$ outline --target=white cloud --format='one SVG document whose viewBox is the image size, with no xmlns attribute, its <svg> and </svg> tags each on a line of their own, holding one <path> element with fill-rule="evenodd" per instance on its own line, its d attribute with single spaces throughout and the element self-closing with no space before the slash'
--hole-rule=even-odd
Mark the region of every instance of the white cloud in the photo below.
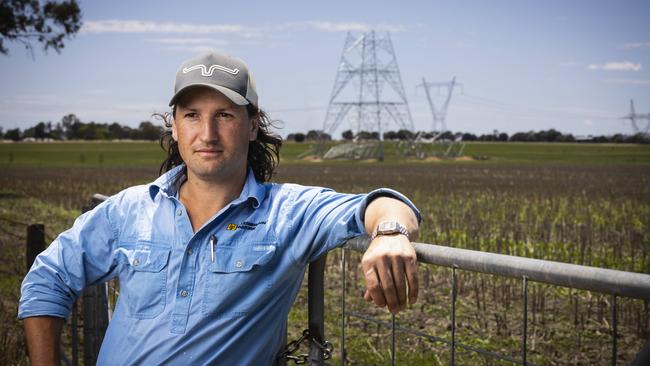
<svg viewBox="0 0 650 366">
<path fill-rule="evenodd" d="M 231 42 L 222 39 L 202 38 L 197 38 L 193 37 L 191 38 L 156 38 L 148 39 L 148 41 L 168 45 L 180 46 L 191 45 L 201 45 L 226 46 Z"/>
<path fill-rule="evenodd" d="M 324 32 L 366 32 L 371 30 L 392 32 L 393 33 L 404 32 L 408 30 L 408 26 L 397 24 L 371 24 L 360 22 L 310 21 L 297 21 L 271 25 L 252 26 L 240 24 L 194 24 L 171 22 L 161 22 L 138 20 L 123 20 L 114 19 L 110 20 L 98 20 L 84 22 L 80 34 L 130 33 L 195 35 L 200 34 L 225 34 L 248 38 L 260 37 L 274 31 L 284 31 L 288 29 L 303 28 Z"/>
<path fill-rule="evenodd" d="M 588 67 L 589 70 L 597 70 L 618 71 L 641 71 L 642 67 L 641 63 L 636 63 L 628 61 L 622 61 L 620 62 L 609 62 L 602 64 L 590 64 Z"/>
<path fill-rule="evenodd" d="M 632 43 L 627 43 L 620 46 L 619 48 L 624 49 L 631 49 L 646 48 L 650 48 L 650 42 L 634 42 Z"/>
<path fill-rule="evenodd" d="M 650 80 L 642 79 L 606 79 L 608 80 L 604 80 L 609 83 L 620 84 L 641 85 L 650 85 Z"/>
<path fill-rule="evenodd" d="M 163 49 L 167 51 L 186 51 L 194 53 L 201 53 L 218 49 L 228 46 L 230 42 L 222 39 L 202 38 L 184 38 L 157 38 L 147 39 L 147 41 L 160 44 L 164 46 Z"/>
<path fill-rule="evenodd" d="M 230 45 L 231 41 L 223 39 L 237 37 L 254 43 L 258 40 L 264 39 L 264 46 L 270 48 L 284 47 L 288 44 L 274 40 L 273 34 L 294 32 L 298 29 L 311 31 L 332 33 L 337 32 L 366 32 L 370 30 L 396 32 L 403 32 L 407 30 L 406 26 L 395 24 L 371 24 L 359 22 L 299 21 L 251 26 L 240 24 L 195 24 L 171 22 L 162 22 L 138 20 L 125 20 L 113 19 L 111 20 L 97 20 L 85 22 L 80 32 L 87 35 L 94 34 L 151 34 L 170 35 L 167 37 L 147 38 L 146 41 L 160 44 L 165 51 L 185 51 L 195 53 L 224 48 Z M 213 38 L 214 34 L 221 38 Z"/>
<path fill-rule="evenodd" d="M 593 125 L 593 121 L 591 120 L 584 120 L 583 123 L 584 125 L 591 126 Z"/>
<path fill-rule="evenodd" d="M 393 24 L 372 24 L 357 22 L 343 22 L 321 21 L 302 21 L 298 22 L 289 22 L 280 27 L 305 27 L 320 31 L 331 32 L 367 32 L 371 30 L 392 32 L 394 33 L 407 31 L 407 27 L 403 25 Z"/>
<path fill-rule="evenodd" d="M 136 20 L 100 20 L 98 21 L 87 21 L 83 25 L 79 33 L 86 34 L 117 33 L 156 33 L 179 34 L 212 34 L 217 33 L 236 34 L 245 37 L 250 37 L 257 34 L 254 28 L 244 26 L 237 24 L 193 24 L 170 22 L 160 22 Z"/>
<path fill-rule="evenodd" d="M 293 22 L 285 24 L 289 27 L 306 27 L 322 31 L 331 32 L 337 32 L 358 31 L 365 32 L 370 30 L 372 28 L 367 24 L 363 23 L 351 22 L 340 22 L 318 21 L 303 21 L 301 22 Z"/>
<path fill-rule="evenodd" d="M 163 50 L 167 51 L 195 53 L 197 54 L 202 53 L 213 51 L 223 51 L 218 48 L 213 46 L 207 45 L 187 45 L 185 46 L 179 45 L 177 46 L 171 46 L 163 48 Z"/>
<path fill-rule="evenodd" d="M 160 103 L 150 102 L 115 103 L 100 103 L 98 98 L 68 98 L 56 95 L 45 94 L 41 95 L 19 95 L 0 101 L 4 115 L 23 115 L 27 109 L 32 113 L 63 116 L 71 111 L 78 115 L 85 114 L 99 114 L 108 116 L 112 113 L 123 116 L 127 115 L 143 119 L 147 118 L 155 111 L 166 110 Z"/>
</svg>

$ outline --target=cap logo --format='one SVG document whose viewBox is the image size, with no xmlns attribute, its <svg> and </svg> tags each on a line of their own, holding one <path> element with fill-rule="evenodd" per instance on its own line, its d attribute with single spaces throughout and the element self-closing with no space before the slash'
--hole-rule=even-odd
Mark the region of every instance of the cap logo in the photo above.
<svg viewBox="0 0 650 366">
<path fill-rule="evenodd" d="M 198 64 L 190 67 L 186 67 L 183 69 L 183 73 L 186 74 L 192 71 L 197 70 L 201 70 L 201 76 L 208 77 L 212 76 L 215 70 L 219 70 L 233 75 L 237 75 L 240 70 L 236 68 L 235 69 L 231 69 L 220 65 L 214 64 L 209 67 L 209 70 L 206 65 L 202 64 Z"/>
</svg>

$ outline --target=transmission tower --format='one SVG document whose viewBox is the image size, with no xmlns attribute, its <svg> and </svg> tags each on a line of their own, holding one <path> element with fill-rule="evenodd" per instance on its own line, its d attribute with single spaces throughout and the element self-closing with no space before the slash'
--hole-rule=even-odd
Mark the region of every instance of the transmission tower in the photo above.
<svg viewBox="0 0 650 366">
<path fill-rule="evenodd" d="M 636 134 L 648 135 L 650 131 L 650 113 L 646 114 L 637 114 L 635 111 L 634 104 L 633 100 L 630 100 L 630 113 L 622 118 L 623 119 L 631 120 L 630 121 L 634 130 Z M 645 126 L 641 126 L 636 122 L 640 120 L 646 120 Z"/>
<path fill-rule="evenodd" d="M 382 132 L 392 121 L 399 129 L 414 130 L 411 116 L 403 86 L 395 54 L 389 33 L 377 36 L 374 30 L 355 37 L 348 33 L 341 56 L 323 127 L 323 132 L 332 135 L 344 120 L 350 123 L 351 129 L 357 137 L 361 131 L 365 131 L 378 134 L 377 150 L 371 153 L 382 160 L 383 154 L 381 147 Z M 370 151 L 365 146 L 362 151 Z"/>
<path fill-rule="evenodd" d="M 425 91 L 432 115 L 433 116 L 432 131 L 437 132 L 434 138 L 435 139 L 442 134 L 447 131 L 446 118 L 447 110 L 455 87 L 462 87 L 461 83 L 456 83 L 456 79 L 454 76 L 450 82 L 427 82 L 424 77 L 421 81 L 423 82 L 416 87 L 422 87 Z M 436 88 L 439 94 L 442 92 L 446 92 L 446 96 L 442 105 L 440 108 L 436 108 L 431 95 L 431 89 Z"/>
</svg>

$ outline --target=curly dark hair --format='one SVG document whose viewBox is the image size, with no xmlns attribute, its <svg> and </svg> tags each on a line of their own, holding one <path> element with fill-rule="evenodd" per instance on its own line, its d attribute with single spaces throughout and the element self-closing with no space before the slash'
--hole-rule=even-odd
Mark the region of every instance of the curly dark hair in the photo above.
<svg viewBox="0 0 650 366">
<path fill-rule="evenodd" d="M 270 127 L 274 125 L 265 112 L 251 104 L 247 104 L 247 108 L 248 116 L 252 116 L 258 122 L 258 131 L 256 140 L 250 142 L 247 157 L 248 166 L 252 169 L 257 181 L 264 182 L 268 182 L 272 178 L 279 163 L 279 154 L 282 143 L 282 138 L 270 131 Z M 179 165 L 184 164 L 180 154 L 177 141 L 173 140 L 171 128 L 176 112 L 176 106 L 174 106 L 171 113 L 167 112 L 163 114 L 157 113 L 153 115 L 163 120 L 165 128 L 160 138 L 160 145 L 167 155 L 160 167 L 160 175 Z"/>
</svg>

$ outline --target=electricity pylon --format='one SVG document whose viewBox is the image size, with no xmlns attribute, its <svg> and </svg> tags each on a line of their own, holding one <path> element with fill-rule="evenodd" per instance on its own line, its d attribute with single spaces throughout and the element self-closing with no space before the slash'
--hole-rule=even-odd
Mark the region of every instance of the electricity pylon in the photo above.
<svg viewBox="0 0 650 366">
<path fill-rule="evenodd" d="M 355 37 L 348 33 L 344 45 L 323 126 L 323 132 L 332 135 L 343 121 L 348 121 L 358 140 L 359 132 L 364 131 L 378 134 L 377 149 L 374 151 L 367 149 L 367 144 L 361 149 L 366 152 L 360 155 L 372 154 L 375 156 L 361 156 L 357 154 L 352 155 L 362 158 L 375 157 L 383 160 L 383 153 L 381 145 L 382 135 L 384 129 L 393 122 L 399 129 L 414 130 L 413 124 L 395 54 L 389 33 L 380 36 L 371 31 Z"/>
<path fill-rule="evenodd" d="M 650 131 L 650 113 L 646 114 L 637 114 L 635 111 L 634 104 L 633 100 L 630 100 L 630 113 L 622 118 L 623 119 L 631 120 L 630 121 L 634 130 L 636 134 L 648 135 Z M 640 120 L 647 120 L 645 126 L 641 126 L 636 122 Z"/>
<path fill-rule="evenodd" d="M 416 87 L 422 87 L 425 91 L 432 115 L 433 119 L 432 127 L 432 131 L 436 133 L 434 140 L 447 131 L 446 120 L 446 115 L 453 91 L 455 87 L 462 87 L 461 83 L 456 83 L 456 77 L 454 76 L 450 82 L 428 82 L 422 77 L 422 84 L 420 84 Z M 440 108 L 436 108 L 431 95 L 431 88 L 437 88 L 439 94 L 442 91 L 446 92 L 446 96 L 442 105 Z"/>
</svg>

